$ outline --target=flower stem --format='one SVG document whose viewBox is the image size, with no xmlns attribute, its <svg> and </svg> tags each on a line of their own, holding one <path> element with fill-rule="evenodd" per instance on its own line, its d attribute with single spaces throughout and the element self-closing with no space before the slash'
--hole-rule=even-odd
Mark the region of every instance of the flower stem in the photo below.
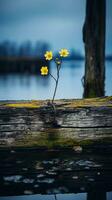
<svg viewBox="0 0 112 200">
<path fill-rule="evenodd" d="M 55 83 L 57 81 L 55 77 L 51 74 L 49 73 L 51 77 L 55 80 Z"/>
<path fill-rule="evenodd" d="M 57 89 L 59 78 L 59 73 L 61 66 L 57 65 L 57 76 L 55 88 L 52 100 L 52 105 L 54 102 L 54 101 Z"/>
</svg>

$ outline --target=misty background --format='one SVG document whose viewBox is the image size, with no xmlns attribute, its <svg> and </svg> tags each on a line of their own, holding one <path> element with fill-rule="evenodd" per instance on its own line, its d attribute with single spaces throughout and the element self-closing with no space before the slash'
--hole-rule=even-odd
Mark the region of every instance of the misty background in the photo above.
<svg viewBox="0 0 112 200">
<path fill-rule="evenodd" d="M 82 28 L 84 21 L 85 16 L 85 12 L 86 0 L 47 0 L 21 0 L 17 1 L 13 0 L 0 0 L 0 42 L 6 40 L 14 41 L 18 43 L 24 42 L 26 40 L 31 40 L 34 44 L 37 40 L 40 41 L 44 41 L 50 43 L 52 50 L 57 50 L 63 47 L 65 47 L 69 49 L 74 48 L 83 52 L 84 52 L 83 44 L 82 39 Z M 107 9 L 106 44 L 106 54 L 112 53 L 112 16 L 111 12 L 112 6 L 112 0 L 107 0 Z"/>
<path fill-rule="evenodd" d="M 47 48 L 57 52 L 62 48 L 66 48 L 71 51 L 72 49 L 75 52 L 79 52 L 80 55 L 84 55 L 84 45 L 82 39 L 82 29 L 85 18 L 86 0 L 31 0 L 21 0 L 17 1 L 13 0 L 0 0 L 0 44 L 7 44 L 9 41 L 15 49 L 17 46 L 20 50 L 21 45 L 25 45 L 25 41 L 30 42 L 31 48 L 35 49 L 34 55 L 39 56 L 41 50 L 39 50 L 39 46 L 47 44 L 43 47 L 42 54 Z M 49 77 L 45 78 L 38 75 L 14 74 L 6 74 L 8 75 L 0 74 L 0 99 L 42 99 L 51 98 L 54 89 L 54 85 L 53 80 Z M 57 93 L 57 98 L 81 98 L 83 94 L 83 88 L 81 83 L 81 79 L 84 74 L 84 60 L 77 61 L 73 60 L 69 61 L 65 61 L 61 71 L 59 87 Z M 112 6 L 112 0 L 107 0 L 106 15 L 106 55 L 112 55 L 112 16 L 111 12 Z M 112 94 L 111 88 L 112 88 L 111 82 L 112 62 L 108 61 L 106 64 L 106 84 L 105 88 L 107 96 Z M 55 74 L 55 69 L 54 64 L 51 64 L 51 72 Z M 77 88 L 74 87 L 77 85 Z"/>
</svg>

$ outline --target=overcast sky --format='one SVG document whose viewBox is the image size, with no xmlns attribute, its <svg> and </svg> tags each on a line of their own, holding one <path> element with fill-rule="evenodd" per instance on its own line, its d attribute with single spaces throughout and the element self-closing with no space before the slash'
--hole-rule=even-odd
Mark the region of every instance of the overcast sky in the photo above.
<svg viewBox="0 0 112 200">
<path fill-rule="evenodd" d="M 83 53 L 82 31 L 82 27 L 84 22 L 85 14 L 85 4 L 86 0 L 0 0 L 0 41 L 7 40 L 15 41 L 19 43 L 25 40 L 29 40 L 29 38 L 32 42 L 39 41 L 46 41 L 50 43 L 53 50 L 57 50 L 63 47 L 68 48 L 74 48 L 79 50 Z M 112 53 L 112 0 L 107 0 L 107 37 L 106 39 L 107 53 Z"/>
</svg>

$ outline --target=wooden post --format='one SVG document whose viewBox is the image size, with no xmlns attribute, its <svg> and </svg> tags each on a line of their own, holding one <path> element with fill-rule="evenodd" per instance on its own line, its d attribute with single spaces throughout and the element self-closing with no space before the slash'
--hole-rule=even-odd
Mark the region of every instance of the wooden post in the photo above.
<svg viewBox="0 0 112 200">
<path fill-rule="evenodd" d="M 95 97 L 104 96 L 104 91 L 105 71 L 105 28 L 106 8 L 106 0 L 87 0 L 86 5 L 86 15 L 85 22 L 83 28 L 83 40 L 85 44 L 85 67 L 84 86 L 84 97 L 88 97 L 87 98 L 91 97 Z"/>
</svg>

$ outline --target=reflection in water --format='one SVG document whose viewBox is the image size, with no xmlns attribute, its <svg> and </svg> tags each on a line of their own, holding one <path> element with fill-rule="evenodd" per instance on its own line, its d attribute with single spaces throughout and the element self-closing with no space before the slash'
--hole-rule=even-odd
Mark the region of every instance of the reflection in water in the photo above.
<svg viewBox="0 0 112 200">
<path fill-rule="evenodd" d="M 40 76 L 39 74 L 35 75 L 23 74 L 10 74 L 6 75 L 0 75 L 0 98 L 1 100 L 12 99 L 20 100 L 21 99 L 47 99 L 52 98 L 53 93 L 55 84 L 51 77 L 50 76 L 44 77 Z M 82 61 L 67 61 L 62 64 L 62 68 L 60 72 L 60 75 L 59 86 L 57 91 L 56 98 L 82 98 L 83 93 L 83 89 L 82 85 L 81 80 L 84 74 L 84 62 Z M 112 95 L 112 89 L 111 91 L 112 85 L 112 80 L 111 76 L 112 72 L 112 68 L 111 66 L 112 62 L 106 62 L 106 95 Z M 54 63 L 51 63 L 51 73 L 55 75 L 56 74 L 55 65 Z"/>
<path fill-rule="evenodd" d="M 0 78 L 0 91 L 1 91 L 0 95 L 0 99 L 42 99 L 51 98 L 53 94 L 54 88 L 54 84 L 55 84 L 50 76 L 48 77 L 44 77 L 37 75 L 21 75 L 15 74 L 17 75 L 12 74 L 8 75 L 1 75 Z M 82 94 L 82 88 L 80 80 L 83 74 L 83 67 L 81 67 L 82 63 L 78 62 L 74 64 L 72 61 L 70 65 L 69 62 L 65 62 L 62 67 L 61 73 L 60 76 L 60 83 L 57 94 L 57 98 L 64 98 L 81 96 Z M 75 95 L 73 94 L 74 86 L 74 85 L 78 84 L 80 89 L 75 91 Z M 53 63 L 51 67 L 52 73 L 53 74 L 55 74 L 55 67 Z M 69 63 L 69 68 L 68 66 Z"/>
<path fill-rule="evenodd" d="M 103 153 L 98 155 L 80 153 L 78 155 L 71 151 L 61 152 L 63 151 L 46 151 L 28 150 L 19 150 L 15 151 L 5 150 L 0 150 L 0 160 L 3 160 L 0 164 L 0 200 L 3 199 L 5 200 L 2 196 L 12 196 L 6 198 L 8 200 L 12 200 L 14 195 L 19 197 L 14 197 L 14 200 L 16 199 L 20 200 L 24 198 L 25 199 L 35 199 L 42 200 L 44 199 L 49 200 L 49 199 L 66 200 L 111 200 L 112 194 L 112 157 L 109 155 Z M 22 197 L 17 195 L 26 195 Z M 26 196 L 30 194 L 32 196 Z"/>
</svg>

